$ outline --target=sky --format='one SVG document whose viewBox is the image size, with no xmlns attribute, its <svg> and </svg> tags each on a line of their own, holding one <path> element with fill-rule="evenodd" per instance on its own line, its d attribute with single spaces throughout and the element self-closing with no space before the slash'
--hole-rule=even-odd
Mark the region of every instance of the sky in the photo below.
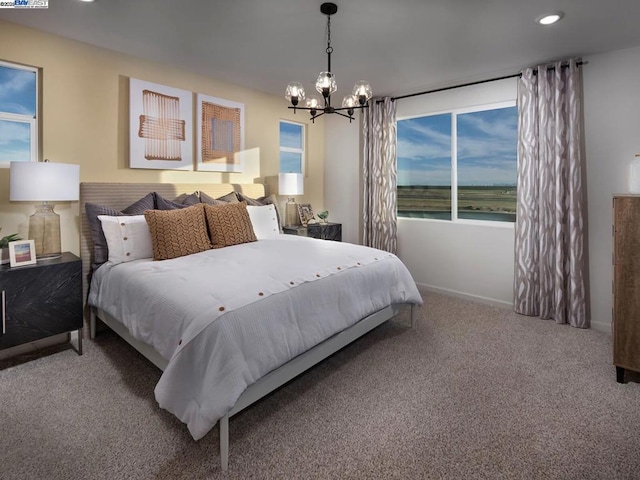
<svg viewBox="0 0 640 480">
<path fill-rule="evenodd" d="M 35 116 L 36 94 L 36 77 L 35 72 L 11 68 L 0 65 L 0 112 L 25 115 L 31 117 Z M 0 161 L 30 161 L 30 124 L 0 118 Z"/>
<path fill-rule="evenodd" d="M 468 113 L 457 114 L 457 131 L 458 185 L 516 185 L 517 135 L 517 107 L 511 107 Z M 398 121 L 397 137 L 398 175 L 398 185 L 420 185 L 451 186 L 451 181 L 452 129 L 450 113 Z"/>
<path fill-rule="evenodd" d="M 302 148 L 302 135 L 303 129 L 301 125 L 284 122 L 280 122 L 280 147 L 297 148 Z M 295 152 L 280 152 L 280 173 L 302 173 L 301 168 L 301 164 L 302 154 Z"/>
</svg>

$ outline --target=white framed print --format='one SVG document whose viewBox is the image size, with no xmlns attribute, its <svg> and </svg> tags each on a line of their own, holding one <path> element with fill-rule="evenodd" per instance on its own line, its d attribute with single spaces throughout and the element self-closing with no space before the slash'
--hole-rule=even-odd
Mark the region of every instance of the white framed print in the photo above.
<svg viewBox="0 0 640 480">
<path fill-rule="evenodd" d="M 244 104 L 201 94 L 197 94 L 197 157 L 196 170 L 201 171 L 232 172 L 243 172 L 244 166 Z"/>
<path fill-rule="evenodd" d="M 34 240 L 21 240 L 8 243 L 10 262 L 10 266 L 13 267 L 36 264 L 36 253 Z"/>
<path fill-rule="evenodd" d="M 193 170 L 193 93 L 187 91 L 132 78 L 130 78 L 129 98 L 130 112 L 129 126 L 130 138 L 130 153 L 129 168 L 187 170 Z"/>
</svg>

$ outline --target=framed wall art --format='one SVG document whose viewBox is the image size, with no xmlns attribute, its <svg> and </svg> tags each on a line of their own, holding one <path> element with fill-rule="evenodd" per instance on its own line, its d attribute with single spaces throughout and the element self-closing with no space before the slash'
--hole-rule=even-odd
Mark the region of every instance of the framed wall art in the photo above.
<svg viewBox="0 0 640 480">
<path fill-rule="evenodd" d="M 193 94 L 187 91 L 131 78 L 130 83 L 130 125 L 130 155 L 129 168 L 193 170 L 193 152 L 192 129 Z"/>
<path fill-rule="evenodd" d="M 36 264 L 36 252 L 34 240 L 21 240 L 8 243 L 10 262 L 10 266 L 13 267 Z"/>
<path fill-rule="evenodd" d="M 244 140 L 244 104 L 205 95 L 197 94 L 197 160 L 196 169 L 200 171 L 235 172 L 242 172 L 244 168 L 243 162 Z"/>
</svg>

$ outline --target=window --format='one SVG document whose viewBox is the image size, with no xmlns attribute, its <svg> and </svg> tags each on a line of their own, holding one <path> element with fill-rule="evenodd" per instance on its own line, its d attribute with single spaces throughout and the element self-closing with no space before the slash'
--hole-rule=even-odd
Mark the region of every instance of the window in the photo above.
<svg viewBox="0 0 640 480">
<path fill-rule="evenodd" d="M 304 125 L 285 121 L 280 121 L 280 173 L 304 173 L 304 159 L 305 149 L 304 140 Z"/>
<path fill-rule="evenodd" d="M 430 218 L 448 220 L 474 220 L 515 222 L 517 169 L 517 107 L 512 102 L 488 107 L 460 110 L 440 114 L 397 120 L 398 217 Z"/>
<path fill-rule="evenodd" d="M 37 92 L 38 74 L 37 69 L 4 62 L 0 62 L 0 166 L 8 167 L 10 161 L 37 161 Z"/>
</svg>

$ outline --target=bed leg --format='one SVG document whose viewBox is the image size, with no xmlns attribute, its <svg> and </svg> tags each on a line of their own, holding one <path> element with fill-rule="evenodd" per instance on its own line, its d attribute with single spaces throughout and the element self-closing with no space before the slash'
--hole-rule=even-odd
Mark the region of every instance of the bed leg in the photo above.
<svg viewBox="0 0 640 480">
<path fill-rule="evenodd" d="M 410 307 L 410 314 L 411 324 L 411 328 L 415 328 L 416 326 L 416 306 L 413 304 L 411 304 Z"/>
<path fill-rule="evenodd" d="M 90 336 L 91 340 L 95 340 L 96 334 L 96 315 L 94 307 L 90 307 Z"/>
<path fill-rule="evenodd" d="M 220 418 L 219 422 L 220 436 L 220 448 L 221 468 L 223 472 L 228 472 L 229 439 L 229 416 L 225 415 L 224 417 Z"/>
</svg>

